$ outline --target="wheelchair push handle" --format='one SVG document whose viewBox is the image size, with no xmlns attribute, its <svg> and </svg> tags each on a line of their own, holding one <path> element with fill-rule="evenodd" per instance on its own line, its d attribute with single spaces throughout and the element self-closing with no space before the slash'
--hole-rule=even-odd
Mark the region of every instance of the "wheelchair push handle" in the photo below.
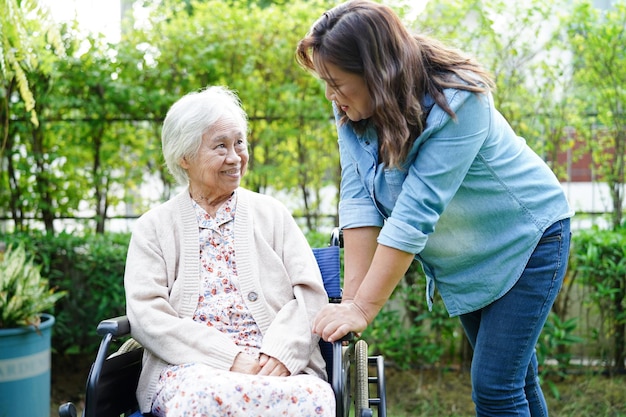
<svg viewBox="0 0 626 417">
<path fill-rule="evenodd" d="M 97 335 L 104 336 L 109 334 L 115 338 L 128 335 L 130 334 L 130 324 L 127 316 L 118 316 L 118 317 L 107 319 L 100 322 L 97 328 Z"/>
</svg>

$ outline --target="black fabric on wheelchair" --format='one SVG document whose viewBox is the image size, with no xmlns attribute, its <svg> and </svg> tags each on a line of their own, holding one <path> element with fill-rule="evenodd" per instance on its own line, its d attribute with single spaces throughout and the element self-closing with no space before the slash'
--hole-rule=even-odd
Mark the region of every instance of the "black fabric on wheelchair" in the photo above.
<svg viewBox="0 0 626 417">
<path fill-rule="evenodd" d="M 135 394 L 141 369 L 141 364 L 143 348 L 139 348 L 108 358 L 104 363 L 100 375 L 96 400 L 97 406 L 93 408 L 98 410 L 98 415 L 119 415 L 124 412 L 130 411 L 136 408 L 137 402 Z"/>
</svg>

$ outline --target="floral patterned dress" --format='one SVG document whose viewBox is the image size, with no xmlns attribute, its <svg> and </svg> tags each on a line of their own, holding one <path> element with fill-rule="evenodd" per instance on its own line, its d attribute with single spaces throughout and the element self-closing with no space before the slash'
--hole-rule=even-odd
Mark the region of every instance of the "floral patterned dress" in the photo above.
<svg viewBox="0 0 626 417">
<path fill-rule="evenodd" d="M 190 363 L 169 366 L 161 374 L 152 408 L 153 415 L 161 417 L 258 416 L 299 416 L 322 416 L 331 417 L 335 415 L 335 403 L 333 391 L 327 382 L 315 376 L 303 374 L 283 377 L 252 375 L 214 369 L 203 364 Z M 262 334 L 246 305 L 238 288 L 237 273 L 233 240 L 233 230 L 236 201 L 236 193 L 218 211 L 214 219 L 194 201 L 200 232 L 201 293 L 193 319 L 214 327 L 229 335 L 244 352 L 258 358 L 262 341 Z"/>
</svg>

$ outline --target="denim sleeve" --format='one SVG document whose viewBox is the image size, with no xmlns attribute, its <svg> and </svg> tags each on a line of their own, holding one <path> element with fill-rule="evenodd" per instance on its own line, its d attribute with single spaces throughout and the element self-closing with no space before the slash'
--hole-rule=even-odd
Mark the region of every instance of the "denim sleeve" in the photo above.
<svg viewBox="0 0 626 417">
<path fill-rule="evenodd" d="M 342 173 L 341 180 L 339 210 L 339 228 L 351 228 L 372 226 L 383 227 L 383 217 L 377 208 L 363 181 L 368 181 L 366 173 L 362 172 L 370 167 L 374 169 L 377 156 L 372 154 L 376 145 L 370 145 L 370 149 L 361 146 L 360 142 L 353 130 L 346 125 L 338 125 L 338 138 Z M 354 155 L 359 155 L 361 159 L 357 160 Z"/>
<path fill-rule="evenodd" d="M 339 204 L 339 209 L 340 217 L 339 226 L 341 229 L 346 228 L 352 228 L 374 226 L 379 227 L 383 227 L 383 218 L 378 211 L 373 205 L 371 199 L 351 199 L 347 200 L 341 200 Z"/>
<path fill-rule="evenodd" d="M 378 239 L 378 243 L 411 253 L 418 253 L 422 251 L 430 234 L 434 231 L 439 218 L 460 187 L 479 152 L 490 130 L 490 97 L 452 89 L 452 94 L 448 98 L 451 108 L 456 112 L 457 120 L 453 119 L 437 106 L 430 113 L 425 130 L 417 141 L 419 148 L 415 159 L 409 167 L 409 171 L 390 217 L 383 228 Z"/>
</svg>

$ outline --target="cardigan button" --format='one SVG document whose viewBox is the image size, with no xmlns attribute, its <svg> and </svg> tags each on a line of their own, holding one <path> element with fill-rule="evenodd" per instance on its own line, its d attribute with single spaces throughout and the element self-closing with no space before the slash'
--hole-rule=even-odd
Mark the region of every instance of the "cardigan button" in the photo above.
<svg viewBox="0 0 626 417">
<path fill-rule="evenodd" d="M 250 292 L 248 295 L 248 300 L 253 302 L 257 300 L 258 298 L 258 294 L 255 292 Z"/>
</svg>

